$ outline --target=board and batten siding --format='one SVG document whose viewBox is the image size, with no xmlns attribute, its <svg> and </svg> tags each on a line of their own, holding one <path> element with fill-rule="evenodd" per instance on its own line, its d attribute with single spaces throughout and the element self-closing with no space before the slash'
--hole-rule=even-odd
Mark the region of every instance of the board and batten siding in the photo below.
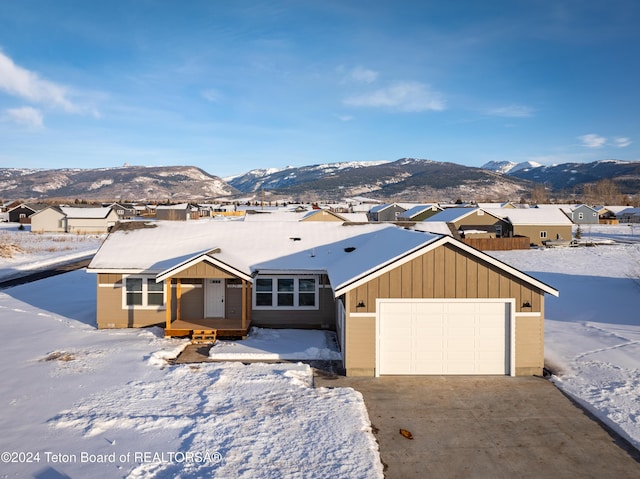
<svg viewBox="0 0 640 479">
<path fill-rule="evenodd" d="M 347 316 L 345 336 L 346 347 L 345 366 L 348 375 L 373 375 L 375 371 L 375 346 L 376 298 L 494 298 L 515 299 L 516 319 L 516 375 L 541 374 L 543 365 L 543 322 L 544 292 L 465 251 L 446 244 L 429 251 L 345 293 L 345 305 Z"/>
<path fill-rule="evenodd" d="M 99 273 L 97 276 L 97 305 L 96 318 L 98 329 L 111 328 L 144 327 L 153 325 L 164 324 L 165 320 L 165 312 L 164 308 L 151 309 L 135 309 L 131 308 L 123 309 L 122 304 L 123 286 L 123 274 Z"/>
</svg>

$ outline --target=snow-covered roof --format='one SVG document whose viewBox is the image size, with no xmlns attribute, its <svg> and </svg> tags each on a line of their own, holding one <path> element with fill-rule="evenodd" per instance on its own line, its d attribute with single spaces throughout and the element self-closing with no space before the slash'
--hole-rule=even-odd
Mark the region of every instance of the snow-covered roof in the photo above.
<svg viewBox="0 0 640 479">
<path fill-rule="evenodd" d="M 424 220 L 426 222 L 453 222 L 478 210 L 480 208 L 456 207 L 451 208 L 447 208 L 440 212 Z"/>
<path fill-rule="evenodd" d="M 617 211 L 616 216 L 627 215 L 640 215 L 640 208 L 634 207 L 628 207 L 618 212 Z"/>
<path fill-rule="evenodd" d="M 81 218 L 85 219 L 89 218 L 98 219 L 106 218 L 111 211 L 113 207 L 73 207 L 59 206 L 60 210 L 65 214 L 67 218 Z"/>
<path fill-rule="evenodd" d="M 379 212 L 391 207 L 396 206 L 405 209 L 407 209 L 401 206 L 396 203 L 392 203 L 390 204 L 383 204 L 374 206 L 369 210 L 372 214 L 373 213 Z"/>
<path fill-rule="evenodd" d="M 110 234 L 94 257 L 89 266 L 91 272 L 121 272 L 154 274 L 158 275 L 206 255 L 212 258 L 217 264 L 226 265 L 247 278 L 257 272 L 291 271 L 326 272 L 334 288 L 366 273 L 438 238 L 432 234 L 406 230 L 390 225 L 371 224 L 352 226 L 345 226 L 337 222 L 267 222 L 259 223 L 203 221 L 183 223 L 157 221 L 142 228 L 139 224 L 132 230 L 118 229 Z"/>
<path fill-rule="evenodd" d="M 158 205 L 156 209 L 159 210 L 186 210 L 190 208 L 189 204 L 187 203 L 180 203 L 182 204 L 170 205 Z"/>
<path fill-rule="evenodd" d="M 514 225 L 572 225 L 572 221 L 564 214 L 560 208 L 539 208 L 517 209 L 489 209 L 485 210 L 488 214 L 508 219 Z"/>
<path fill-rule="evenodd" d="M 430 210 L 435 207 L 437 208 L 439 206 L 436 204 L 423 204 L 419 205 L 415 205 L 404 212 L 400 213 L 397 218 L 405 218 L 409 219 L 427 210 Z"/>
<path fill-rule="evenodd" d="M 452 233 L 447 222 L 440 221 L 436 222 L 431 222 L 424 221 L 416 223 L 412 228 L 419 231 L 422 231 L 440 235 L 445 235 L 452 236 Z"/>
</svg>

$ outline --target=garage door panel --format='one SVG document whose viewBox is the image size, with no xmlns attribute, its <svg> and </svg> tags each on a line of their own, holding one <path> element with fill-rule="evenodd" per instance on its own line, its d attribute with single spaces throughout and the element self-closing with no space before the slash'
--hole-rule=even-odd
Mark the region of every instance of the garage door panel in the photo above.
<svg viewBox="0 0 640 479">
<path fill-rule="evenodd" d="M 378 348 L 380 374 L 506 374 L 509 369 L 509 304 L 504 302 L 440 301 L 397 301 L 379 302 L 379 331 Z"/>
</svg>

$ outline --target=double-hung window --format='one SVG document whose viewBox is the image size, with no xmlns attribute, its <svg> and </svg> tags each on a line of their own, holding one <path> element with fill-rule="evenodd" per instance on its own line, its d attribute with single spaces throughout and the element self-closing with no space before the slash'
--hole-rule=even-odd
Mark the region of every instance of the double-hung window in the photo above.
<svg viewBox="0 0 640 479">
<path fill-rule="evenodd" d="M 318 280 L 314 277 L 284 277 L 271 276 L 256 278 L 254 290 L 254 302 L 256 309 L 318 309 Z"/>
<path fill-rule="evenodd" d="M 148 277 L 131 276 L 124 278 L 124 284 L 123 307 L 155 308 L 163 306 L 165 302 L 164 286 L 164 282 L 156 283 L 155 278 Z"/>
</svg>

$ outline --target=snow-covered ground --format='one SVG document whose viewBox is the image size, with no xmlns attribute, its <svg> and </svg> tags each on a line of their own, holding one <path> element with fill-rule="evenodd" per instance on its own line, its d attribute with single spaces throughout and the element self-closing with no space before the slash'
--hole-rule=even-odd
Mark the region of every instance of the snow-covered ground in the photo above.
<svg viewBox="0 0 640 479">
<path fill-rule="evenodd" d="M 20 230 L 18 223 L 0 223 L 0 280 L 4 280 L 21 275 L 34 270 L 47 268 L 51 265 L 74 261 L 91 255 L 96 252 L 106 235 L 86 235 L 47 233 L 41 234 L 31 233 L 29 225 L 25 225 L 24 230 Z"/>
<path fill-rule="evenodd" d="M 247 338 L 242 341 L 231 341 L 219 340 L 210 348 L 209 357 L 218 360 L 340 360 L 341 356 L 336 340 L 335 333 L 329 331 L 315 330 L 283 329 L 268 329 L 255 327 L 250 330 Z"/>
<path fill-rule="evenodd" d="M 165 340 L 157 330 L 95 330 L 95 281 L 83 271 L 77 271 L 0 292 L 0 321 L 3 333 L 3 361 L 0 365 L 0 451 L 15 454 L 0 456 L 0 477 L 164 477 L 383 477 L 376 445 L 361 395 L 351 389 L 313 389 L 309 367 L 301 364 L 265 364 L 217 363 L 171 366 L 164 359 L 176 356 L 185 344 L 184 340 Z M 556 373 L 552 381 L 640 448 L 640 313 L 640 244 L 632 242 L 602 246 L 490 253 L 560 290 L 560 298 L 546 297 L 546 362 Z M 283 335 L 269 338 L 278 345 L 274 350 L 264 350 L 269 331 L 258 331 L 243 353 L 284 355 L 289 344 Z M 293 355 L 328 355 L 332 349 L 324 335 L 305 339 L 307 346 L 288 350 Z M 632 241 L 639 232 L 623 225 L 592 227 L 589 234 Z M 0 273 L 19 264 L 29 269 L 29 254 L 17 254 L 9 260 L 0 258 Z M 238 347 L 220 342 L 218 353 L 233 354 Z M 61 255 L 80 254 L 68 249 Z"/>
<path fill-rule="evenodd" d="M 187 341 L 162 339 L 160 330 L 95 330 L 95 282 L 83 270 L 65 274 L 0 292 L 0 322 L 3 331 L 0 394 L 0 477 L 96 477 L 161 478 L 232 477 L 236 478 L 329 477 L 361 478 L 382 477 L 382 467 L 362 396 L 351 388 L 313 388 L 311 368 L 303 364 L 269 364 L 211 363 L 171 366 L 162 358 L 176 357 Z"/>
</svg>

